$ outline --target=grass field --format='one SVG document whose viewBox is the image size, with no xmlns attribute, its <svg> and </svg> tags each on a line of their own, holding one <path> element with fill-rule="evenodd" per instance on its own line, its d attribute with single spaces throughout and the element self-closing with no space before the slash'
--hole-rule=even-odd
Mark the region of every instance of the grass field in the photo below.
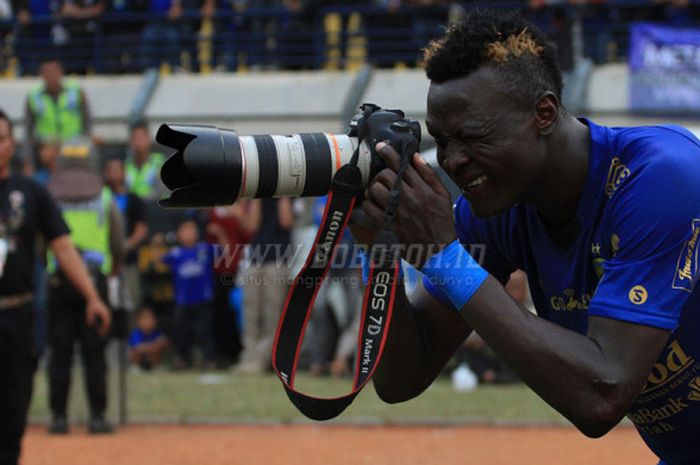
<svg viewBox="0 0 700 465">
<path fill-rule="evenodd" d="M 205 422 L 238 423 L 258 422 L 289 423 L 309 421 L 290 403 L 278 379 L 273 375 L 249 376 L 218 372 L 214 373 L 157 371 L 152 373 L 130 373 L 128 377 L 128 420 L 138 422 L 200 423 Z M 428 423 L 485 424 L 564 424 L 565 420 L 523 385 L 481 386 L 474 392 L 458 393 L 453 390 L 448 378 L 441 378 L 423 394 L 412 401 L 395 405 L 385 404 L 377 396 L 369 385 L 348 409 L 335 421 L 347 423 L 422 424 Z M 350 389 L 351 380 L 339 380 L 331 378 L 315 378 L 300 375 L 296 383 L 304 392 L 320 395 L 337 395 Z M 35 379 L 35 389 L 29 422 L 44 423 L 49 416 L 45 370 L 40 370 Z M 88 417 L 81 370 L 76 370 L 73 380 L 69 413 L 71 421 L 82 422 Z M 118 419 L 116 377 L 113 372 L 110 379 L 109 416 L 114 422 Z"/>
</svg>

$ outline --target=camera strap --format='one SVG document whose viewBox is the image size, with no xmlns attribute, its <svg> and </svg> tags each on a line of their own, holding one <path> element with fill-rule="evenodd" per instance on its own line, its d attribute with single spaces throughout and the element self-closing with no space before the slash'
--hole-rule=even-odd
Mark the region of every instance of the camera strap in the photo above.
<svg viewBox="0 0 700 465">
<path fill-rule="evenodd" d="M 290 288 L 278 326 L 272 351 L 272 364 L 291 402 L 306 416 L 315 420 L 327 420 L 339 415 L 354 399 L 371 378 L 380 360 L 388 333 L 396 292 L 399 285 L 400 250 L 398 238 L 389 228 L 396 213 L 400 193 L 401 177 L 408 163 L 408 157 L 404 157 L 397 182 L 391 192 L 391 198 L 386 214 L 385 230 L 379 233 L 369 253 L 370 272 L 364 295 L 352 391 L 340 397 L 322 398 L 306 395 L 294 389 L 294 381 L 303 338 L 316 296 L 328 271 L 332 264 L 337 244 L 342 236 L 355 203 L 363 191 L 360 170 L 353 162 L 340 168 L 333 179 L 322 222 L 309 255 Z"/>
</svg>

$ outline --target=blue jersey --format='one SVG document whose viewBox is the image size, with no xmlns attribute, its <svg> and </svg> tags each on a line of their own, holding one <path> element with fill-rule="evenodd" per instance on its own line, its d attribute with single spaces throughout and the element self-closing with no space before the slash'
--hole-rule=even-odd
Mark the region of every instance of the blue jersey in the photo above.
<svg viewBox="0 0 700 465">
<path fill-rule="evenodd" d="M 128 343 L 129 347 L 133 348 L 138 346 L 144 344 L 150 343 L 155 341 L 162 337 L 163 333 L 159 330 L 155 329 L 149 333 L 144 333 L 140 328 L 136 328 L 131 331 Z"/>
<path fill-rule="evenodd" d="M 175 301 L 178 306 L 190 306 L 212 301 L 214 291 L 213 252 L 212 245 L 205 243 L 199 243 L 192 248 L 175 247 L 163 257 L 163 262 L 170 266 L 175 294 Z"/>
<path fill-rule="evenodd" d="M 627 415 L 634 424 L 649 447 L 667 463 L 681 465 L 700 464 L 700 287 L 698 283 L 700 239 L 700 142 L 687 130 L 674 126 L 608 128 L 583 120 L 589 126 L 591 144 L 587 179 L 574 221 L 555 237 L 549 236 L 533 206 L 521 204 L 496 217 L 478 220 L 471 212 L 468 202 L 462 197 L 455 203 L 455 218 L 458 236 L 464 245 L 484 244 L 471 250 L 482 253 L 482 265 L 495 277 L 505 284 L 510 273 L 519 268 L 526 271 L 534 303 L 539 315 L 557 324 L 583 334 L 587 329 L 588 315 L 595 315 L 672 331 L 666 346 L 653 368 L 645 386 Z"/>
</svg>

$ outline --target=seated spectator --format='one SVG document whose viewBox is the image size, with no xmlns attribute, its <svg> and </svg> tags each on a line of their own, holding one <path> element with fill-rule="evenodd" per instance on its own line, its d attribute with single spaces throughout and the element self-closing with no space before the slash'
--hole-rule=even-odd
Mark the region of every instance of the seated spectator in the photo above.
<svg viewBox="0 0 700 465">
<path fill-rule="evenodd" d="M 214 298 L 213 277 L 213 246 L 204 242 L 200 242 L 198 227 L 194 220 L 188 219 L 180 224 L 177 231 L 178 245 L 172 249 L 161 260 L 170 266 L 175 292 L 175 302 L 174 341 L 178 356 L 175 368 L 188 368 L 192 366 L 193 358 L 192 354 L 193 336 L 202 351 L 203 359 L 197 366 L 209 369 L 215 367 L 215 354 L 212 333 L 212 303 Z"/>
<path fill-rule="evenodd" d="M 17 27 L 15 41 L 15 52 L 20 62 L 19 73 L 23 75 L 36 75 L 41 61 L 47 58 L 47 50 L 50 54 L 53 46 L 51 31 L 54 22 L 53 15 L 55 11 L 55 2 L 32 0 L 18 1 L 15 11 L 17 22 Z"/>
<path fill-rule="evenodd" d="M 159 364 L 163 356 L 169 345 L 167 337 L 158 329 L 156 317 L 152 309 L 144 306 L 139 312 L 136 318 L 136 326 L 130 334 L 129 341 L 128 358 L 131 363 L 137 365 L 144 370 L 149 371 Z"/>
<path fill-rule="evenodd" d="M 142 69 L 159 68 L 162 62 L 168 63 L 172 72 L 178 68 L 181 43 L 181 22 L 183 11 L 181 0 L 150 0 L 149 5 L 149 10 L 154 19 L 144 26 L 141 38 L 141 61 Z"/>
<path fill-rule="evenodd" d="M 52 34 L 54 42 L 61 52 L 66 71 L 70 73 L 86 74 L 88 69 L 95 70 L 96 46 L 96 35 L 99 31 L 100 24 L 98 20 L 105 10 L 106 6 L 106 0 L 60 0 L 56 16 L 57 23 L 52 30 Z"/>
<path fill-rule="evenodd" d="M 145 20 L 143 16 L 148 6 L 148 0 L 111 0 L 102 23 L 103 40 L 104 46 L 102 59 L 100 63 L 100 72 L 111 74 L 136 73 L 141 70 L 139 60 L 139 49 Z"/>
</svg>

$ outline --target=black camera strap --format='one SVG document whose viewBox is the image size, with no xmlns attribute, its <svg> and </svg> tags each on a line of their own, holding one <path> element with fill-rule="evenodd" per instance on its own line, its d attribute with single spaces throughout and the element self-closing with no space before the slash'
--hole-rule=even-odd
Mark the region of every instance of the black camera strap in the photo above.
<svg viewBox="0 0 700 465">
<path fill-rule="evenodd" d="M 391 199 L 387 208 L 385 230 L 379 233 L 367 256 L 370 266 L 368 281 L 364 295 L 352 391 L 345 395 L 333 398 L 322 398 L 306 395 L 294 389 L 294 381 L 303 338 L 316 296 L 333 261 L 336 247 L 344 231 L 353 208 L 362 191 L 361 174 L 356 164 L 356 155 L 351 163 L 340 168 L 333 179 L 322 222 L 309 255 L 290 288 L 278 326 L 272 351 L 273 368 L 281 380 L 291 402 L 306 416 L 315 420 L 327 420 L 339 415 L 354 399 L 371 378 L 380 360 L 387 337 L 397 289 L 401 282 L 399 278 L 400 250 L 398 238 L 389 230 L 396 212 L 400 195 L 401 178 L 408 164 L 409 155 L 402 155 L 402 161 L 397 182 L 391 192 Z"/>
</svg>

